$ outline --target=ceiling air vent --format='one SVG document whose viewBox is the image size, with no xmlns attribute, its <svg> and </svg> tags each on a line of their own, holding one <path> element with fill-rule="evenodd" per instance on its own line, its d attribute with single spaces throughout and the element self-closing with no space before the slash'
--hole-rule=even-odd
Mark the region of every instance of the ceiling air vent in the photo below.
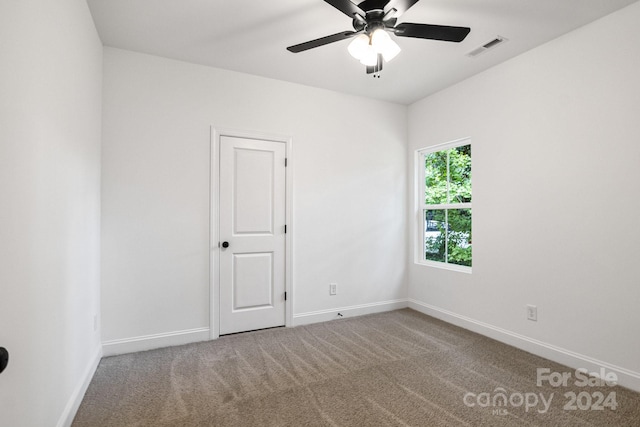
<svg viewBox="0 0 640 427">
<path fill-rule="evenodd" d="M 490 49 L 494 48 L 499 45 L 509 40 L 500 36 L 498 36 L 492 40 L 473 50 L 465 56 L 471 57 L 475 57 L 485 52 Z"/>
</svg>

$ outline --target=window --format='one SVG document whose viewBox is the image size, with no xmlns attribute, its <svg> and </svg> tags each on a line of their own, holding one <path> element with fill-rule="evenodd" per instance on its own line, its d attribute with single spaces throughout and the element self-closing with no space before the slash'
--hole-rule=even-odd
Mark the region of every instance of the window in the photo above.
<svg viewBox="0 0 640 427">
<path fill-rule="evenodd" d="M 472 264 L 472 222 L 471 147 L 469 138 L 417 151 L 418 203 L 418 240 L 416 261 L 423 264 L 443 267 L 463 271 L 470 271 Z"/>
</svg>

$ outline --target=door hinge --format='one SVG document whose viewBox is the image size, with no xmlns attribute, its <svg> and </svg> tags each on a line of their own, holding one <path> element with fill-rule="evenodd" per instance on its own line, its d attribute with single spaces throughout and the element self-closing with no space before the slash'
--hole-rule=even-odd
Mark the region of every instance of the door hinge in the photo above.
<svg viewBox="0 0 640 427">
<path fill-rule="evenodd" d="M 287 293 L 285 290 L 284 295 L 284 299 L 286 302 L 287 298 Z"/>
<path fill-rule="evenodd" d="M 288 165 L 288 160 L 285 156 L 284 163 L 286 168 Z"/>
</svg>

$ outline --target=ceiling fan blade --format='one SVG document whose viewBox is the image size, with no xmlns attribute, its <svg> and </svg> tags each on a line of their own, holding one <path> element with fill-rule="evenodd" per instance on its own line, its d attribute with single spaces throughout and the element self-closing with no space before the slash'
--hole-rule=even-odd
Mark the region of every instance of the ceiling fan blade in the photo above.
<svg viewBox="0 0 640 427">
<path fill-rule="evenodd" d="M 359 15 L 364 18 L 367 13 L 349 0 L 324 0 L 326 2 L 342 12 L 351 18 L 354 18 L 354 15 Z"/>
<path fill-rule="evenodd" d="M 362 31 L 359 32 L 349 31 L 342 32 L 320 38 L 303 43 L 288 47 L 287 48 L 290 52 L 297 53 L 328 44 L 350 38 L 361 33 Z"/>
<path fill-rule="evenodd" d="M 386 5 L 385 10 L 387 11 L 391 9 L 397 9 L 393 17 L 398 18 L 416 3 L 420 0 L 392 0 Z"/>
<path fill-rule="evenodd" d="M 396 26 L 393 31 L 396 36 L 429 39 L 454 42 L 460 42 L 466 38 L 470 31 L 470 28 L 466 27 L 460 27 L 433 25 L 427 24 L 403 23 Z"/>
</svg>

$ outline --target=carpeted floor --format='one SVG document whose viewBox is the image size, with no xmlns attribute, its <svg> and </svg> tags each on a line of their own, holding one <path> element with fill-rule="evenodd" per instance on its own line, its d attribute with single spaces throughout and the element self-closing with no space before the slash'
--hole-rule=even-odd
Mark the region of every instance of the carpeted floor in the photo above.
<svg viewBox="0 0 640 427">
<path fill-rule="evenodd" d="M 101 362 L 73 423 L 73 427 L 128 426 L 534 426 L 640 426 L 640 395 L 618 386 L 578 386 L 574 383 L 581 380 L 574 370 L 407 309 L 292 328 L 273 329 L 223 337 L 213 341 L 105 358 Z M 537 386 L 537 368 L 548 368 L 550 373 L 568 373 L 571 377 L 566 386 L 550 387 L 548 380 Z M 572 392 L 577 397 L 572 405 Z"/>
</svg>

